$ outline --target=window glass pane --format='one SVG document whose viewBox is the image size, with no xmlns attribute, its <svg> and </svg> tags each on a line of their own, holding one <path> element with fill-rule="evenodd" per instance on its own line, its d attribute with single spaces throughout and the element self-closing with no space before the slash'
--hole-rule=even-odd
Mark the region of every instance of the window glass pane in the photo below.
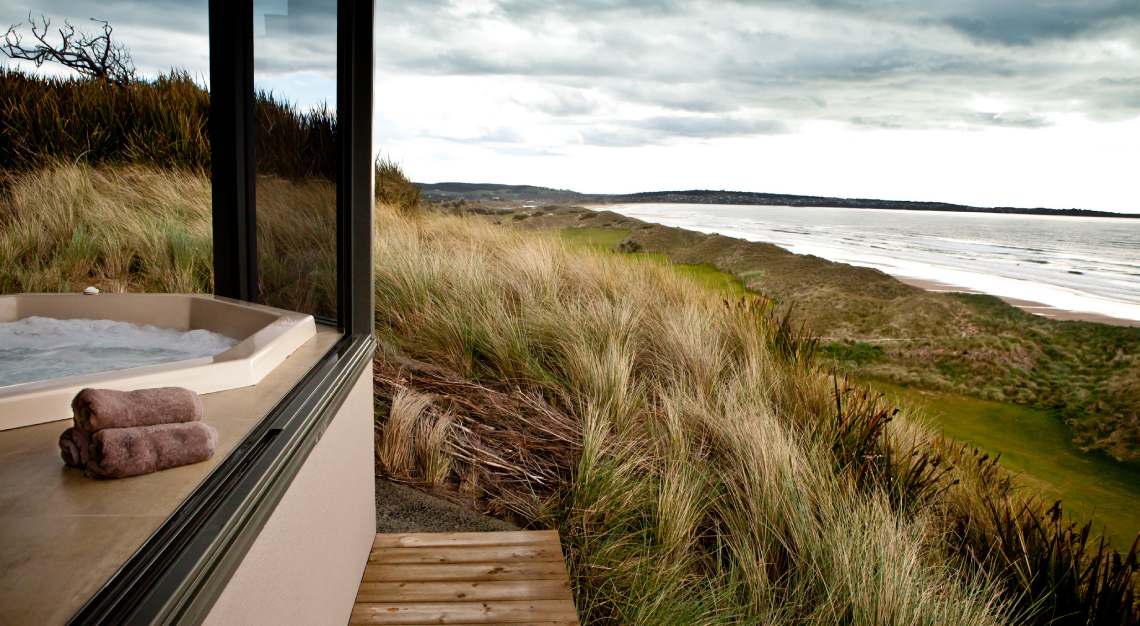
<svg viewBox="0 0 1140 626">
<path fill-rule="evenodd" d="M 255 1 L 255 86 L 257 90 L 256 118 L 257 206 L 260 299 L 267 304 L 328 317 L 336 316 L 335 124 L 336 68 L 336 0 Z"/>
<path fill-rule="evenodd" d="M 208 16 L 207 0 L 139 2 L 84 1 L 0 4 L 0 28 L 10 28 L 0 60 L 0 249 L 0 292 L 69 292 L 94 287 L 102 291 L 205 292 L 212 291 L 208 111 L 209 107 Z M 52 59 L 57 52 L 89 58 L 92 63 L 62 63 Z"/>
</svg>

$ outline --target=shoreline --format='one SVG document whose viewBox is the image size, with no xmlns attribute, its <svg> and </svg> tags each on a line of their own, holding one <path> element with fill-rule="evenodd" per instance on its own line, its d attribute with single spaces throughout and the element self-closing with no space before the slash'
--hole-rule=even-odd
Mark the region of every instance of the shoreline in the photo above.
<svg viewBox="0 0 1140 626">
<path fill-rule="evenodd" d="M 1075 321 L 1095 323 L 1123 327 L 1140 327 L 1140 320 L 1116 317 L 1100 313 L 1064 309 L 1036 301 L 1008 296 L 1004 296 L 940 281 L 899 276 L 874 265 L 857 265 L 847 262 L 828 259 L 833 262 L 854 267 L 871 267 L 888 275 L 899 282 L 934 293 L 964 293 L 994 296 L 1011 305 L 1036 316 L 1059 321 Z M 608 205 L 585 205 L 582 207 L 596 212 L 605 211 L 643 223 L 665 225 L 616 212 Z M 724 236 L 774 245 L 791 254 L 803 255 L 803 252 L 795 252 L 780 243 L 765 239 L 744 239 L 739 235 L 721 235 Z M 682 226 L 668 226 L 691 232 L 707 233 Z M 907 210 L 905 209 L 885 209 L 889 210 Z M 638 202 L 624 204 L 642 204 Z M 863 207 L 876 210 L 874 207 Z"/>
<path fill-rule="evenodd" d="M 1109 325 L 1129 327 L 1140 327 L 1140 320 L 1133 320 L 1108 316 L 1102 314 L 1062 309 L 1038 302 L 1011 297 L 995 296 L 1009 304 L 1034 315 L 1060 321 L 1078 321 L 1099 323 Z M 908 285 L 932 292 L 945 293 L 953 292 L 984 295 L 995 295 L 980 291 L 932 280 L 902 277 L 891 275 L 895 279 Z"/>
<path fill-rule="evenodd" d="M 833 263 L 853 268 L 860 267 L 874 269 L 901 283 L 933 293 L 964 293 L 993 296 L 1012 306 L 1039 317 L 1059 321 L 1077 321 L 1121 327 L 1140 328 L 1140 320 L 1115 317 L 1100 313 L 1064 309 L 1036 301 L 996 294 L 935 280 L 914 278 L 896 275 L 881 268 L 864 265 L 855 265 L 848 262 L 825 259 Z M 738 235 L 725 235 L 721 233 L 700 231 L 682 226 L 672 226 L 613 211 L 612 207 L 602 204 L 586 204 L 562 207 L 589 211 L 596 215 L 610 215 L 618 220 L 619 224 L 607 223 L 602 227 L 626 227 L 625 222 L 662 227 L 699 235 L 715 234 L 748 243 L 760 243 L 772 245 L 793 256 L 814 256 L 809 254 L 793 251 L 775 241 L 746 239 Z M 509 213 L 537 211 L 537 216 L 556 214 L 548 208 L 515 206 L 505 210 Z M 576 221 L 567 227 L 580 227 Z"/>
</svg>

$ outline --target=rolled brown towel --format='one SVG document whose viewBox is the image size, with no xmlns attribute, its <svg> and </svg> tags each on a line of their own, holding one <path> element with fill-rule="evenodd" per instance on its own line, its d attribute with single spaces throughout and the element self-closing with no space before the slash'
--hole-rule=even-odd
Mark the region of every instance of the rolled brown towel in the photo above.
<svg viewBox="0 0 1140 626">
<path fill-rule="evenodd" d="M 121 478 L 139 475 L 204 461 L 212 457 L 218 438 L 218 433 L 213 427 L 201 422 L 165 424 L 127 428 L 109 428 L 93 433 L 91 439 L 90 456 L 86 464 L 87 475 L 108 478 Z"/>
<path fill-rule="evenodd" d="M 87 463 L 91 441 L 90 433 L 82 429 L 71 427 L 60 433 L 59 443 L 63 460 L 69 466 L 83 468 Z"/>
<path fill-rule="evenodd" d="M 191 390 L 175 387 L 165 387 L 125 392 L 106 389 L 83 389 L 74 398 L 72 404 L 75 426 L 92 433 L 105 429 L 200 421 L 204 414 L 204 406 L 199 396 Z"/>
</svg>

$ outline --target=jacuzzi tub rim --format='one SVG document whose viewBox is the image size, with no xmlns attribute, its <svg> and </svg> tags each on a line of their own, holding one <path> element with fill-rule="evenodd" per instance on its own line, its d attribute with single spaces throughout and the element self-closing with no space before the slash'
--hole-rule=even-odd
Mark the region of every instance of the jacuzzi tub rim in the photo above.
<svg viewBox="0 0 1140 626">
<path fill-rule="evenodd" d="M 0 295 L 0 321 L 12 321 L 35 315 L 60 319 L 110 319 L 186 331 L 202 327 L 238 340 L 235 345 L 217 355 L 0 386 L 0 430 L 70 418 L 69 398 L 63 403 L 56 394 L 73 394 L 83 387 L 100 386 L 119 389 L 172 385 L 185 386 L 201 394 L 255 385 L 301 345 L 317 334 L 312 315 L 206 294 L 158 293 L 97 294 L 93 295 L 62 293 L 21 293 Z M 213 307 L 242 310 L 248 317 L 240 322 L 213 317 Z M 38 401 L 55 405 L 40 412 L 50 412 L 51 417 L 17 414 Z M 178 300 L 178 304 L 165 306 L 166 319 L 162 311 L 135 309 L 140 303 Z M 69 300 L 64 311 L 52 311 L 53 301 Z M 75 307 L 86 307 L 83 315 L 74 315 Z M 259 316 L 260 320 L 252 323 L 248 314 Z M 20 308 L 29 301 L 37 306 Z"/>
</svg>

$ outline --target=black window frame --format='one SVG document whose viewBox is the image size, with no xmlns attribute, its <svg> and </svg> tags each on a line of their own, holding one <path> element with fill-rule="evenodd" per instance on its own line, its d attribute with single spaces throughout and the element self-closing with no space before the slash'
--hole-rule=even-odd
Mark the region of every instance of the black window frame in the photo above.
<svg viewBox="0 0 1140 626">
<path fill-rule="evenodd" d="M 337 0 L 337 34 L 337 326 L 343 336 L 69 621 L 73 624 L 104 623 L 202 623 L 361 374 L 371 362 L 374 349 L 372 252 L 374 177 L 372 148 L 373 48 L 374 0 Z M 215 295 L 255 302 L 257 295 L 257 271 L 253 105 L 253 0 L 210 0 L 211 133 Z"/>
</svg>

